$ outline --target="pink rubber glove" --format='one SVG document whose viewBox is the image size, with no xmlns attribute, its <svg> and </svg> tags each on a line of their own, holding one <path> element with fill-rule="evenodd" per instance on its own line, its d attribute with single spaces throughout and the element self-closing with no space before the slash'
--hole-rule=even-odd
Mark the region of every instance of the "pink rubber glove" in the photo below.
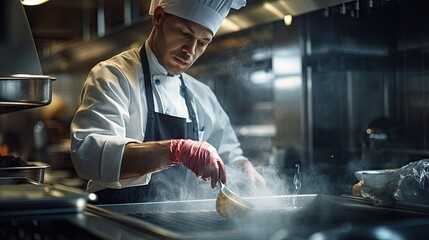
<svg viewBox="0 0 429 240">
<path fill-rule="evenodd" d="M 174 163 L 181 163 L 196 174 L 197 176 L 202 178 L 206 180 L 211 178 L 211 184 L 212 188 L 216 187 L 219 180 L 226 184 L 226 176 L 225 167 L 223 162 L 217 152 L 215 148 L 207 142 L 199 141 L 187 140 L 179 139 L 175 140 L 175 139 L 170 141 L 170 152 Z"/>
</svg>

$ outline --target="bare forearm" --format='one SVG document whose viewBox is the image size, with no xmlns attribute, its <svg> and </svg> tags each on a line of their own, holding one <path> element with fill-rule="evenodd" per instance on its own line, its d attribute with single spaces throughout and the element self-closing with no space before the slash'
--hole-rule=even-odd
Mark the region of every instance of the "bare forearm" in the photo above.
<svg viewBox="0 0 429 240">
<path fill-rule="evenodd" d="M 121 179 L 136 177 L 149 173 L 162 170 L 174 165 L 171 159 L 170 149 L 169 151 L 170 143 L 169 139 L 164 141 L 159 141 L 139 143 L 128 143 L 125 148 L 122 160 L 121 171 Z"/>
</svg>

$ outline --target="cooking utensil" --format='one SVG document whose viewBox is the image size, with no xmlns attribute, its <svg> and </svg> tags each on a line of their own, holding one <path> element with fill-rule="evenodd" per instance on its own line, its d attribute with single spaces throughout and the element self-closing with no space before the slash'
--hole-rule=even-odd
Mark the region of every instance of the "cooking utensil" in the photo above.
<svg viewBox="0 0 429 240">
<path fill-rule="evenodd" d="M 382 170 L 369 170 L 359 171 L 355 172 L 355 176 L 359 181 L 364 180 L 364 184 L 365 186 L 376 187 L 383 187 L 388 183 L 391 181 L 394 176 L 394 173 L 399 169 L 386 169 Z"/>
<path fill-rule="evenodd" d="M 29 184 L 38 185 L 42 184 L 42 183 L 34 181 L 34 180 L 23 177 L 0 177 L 0 187 L 4 185 L 10 185 L 25 184 Z"/>
<path fill-rule="evenodd" d="M 27 166 L 2 167 L 0 169 L 0 177 L 8 178 L 13 177 L 22 177 L 30 179 L 37 182 L 42 183 L 44 182 L 44 178 L 45 170 L 50 167 L 48 164 L 41 162 L 27 162 Z"/>
<path fill-rule="evenodd" d="M 18 74 L 18 75 L 0 76 L 0 114 L 37 107 L 48 105 L 52 99 L 52 82 L 56 79 L 49 76 L 39 75 Z"/>
<path fill-rule="evenodd" d="M 15 216 L 23 214 L 28 215 L 49 214 L 72 213 L 81 212 L 85 209 L 88 200 L 94 199 L 94 194 L 88 194 L 81 190 L 57 184 L 42 184 L 36 185 L 20 184 L 18 185 L 4 185 L 0 186 L 0 217 L 9 216 Z"/>
<path fill-rule="evenodd" d="M 249 212 L 256 207 L 252 204 L 240 197 L 229 189 L 219 180 L 220 186 L 220 191 L 216 200 L 216 211 L 223 217 L 227 218 L 242 215 Z"/>
<path fill-rule="evenodd" d="M 371 170 L 361 171 L 355 172 L 355 175 L 358 180 L 363 182 L 358 190 L 355 189 L 355 192 L 357 192 L 364 198 L 369 199 L 373 201 L 374 205 L 379 206 L 390 206 L 394 203 L 395 199 L 393 195 L 395 186 L 394 187 L 396 172 L 399 169 L 388 169 L 384 170 Z"/>
</svg>

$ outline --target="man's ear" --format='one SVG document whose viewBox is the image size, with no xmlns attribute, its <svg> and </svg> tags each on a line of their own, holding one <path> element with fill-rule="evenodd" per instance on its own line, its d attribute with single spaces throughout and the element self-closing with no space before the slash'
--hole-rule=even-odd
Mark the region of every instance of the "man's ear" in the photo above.
<svg viewBox="0 0 429 240">
<path fill-rule="evenodd" d="M 157 6 L 154 10 L 154 12 L 152 18 L 152 22 L 154 26 L 159 26 L 162 20 L 165 15 L 165 13 L 162 7 L 161 6 Z"/>
</svg>

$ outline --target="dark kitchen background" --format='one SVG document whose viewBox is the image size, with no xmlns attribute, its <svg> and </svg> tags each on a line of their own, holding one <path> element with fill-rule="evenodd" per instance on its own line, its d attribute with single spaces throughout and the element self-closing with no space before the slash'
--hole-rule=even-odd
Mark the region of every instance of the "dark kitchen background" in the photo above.
<svg viewBox="0 0 429 240">
<path fill-rule="evenodd" d="M 358 170 L 400 167 L 409 162 L 425 158 L 429 155 L 429 74 L 429 19 L 426 14 L 429 4 L 424 0 L 376 0 L 303 2 L 288 9 L 287 1 L 248 0 L 247 6 L 239 11 L 232 10 L 230 20 L 224 24 L 201 59 L 188 72 L 210 86 L 229 115 L 246 154 L 257 167 L 275 169 L 282 177 L 282 183 L 293 189 L 292 180 L 298 164 L 303 175 L 301 193 L 323 193 L 336 195 L 350 192 L 356 181 L 353 172 Z M 69 154 L 69 123 L 79 103 L 80 90 L 88 72 L 94 64 L 130 47 L 139 46 L 150 31 L 150 18 L 147 13 L 150 1 L 124 0 L 51 0 L 42 5 L 25 7 L 44 74 L 54 76 L 52 104 L 44 107 L 0 115 L 0 146 L 8 145 L 8 153 L 16 153 L 24 159 L 48 162 L 52 166 L 47 175 L 47 181 L 58 181 L 67 185 L 84 188 L 85 183 L 74 176 Z M 291 24 L 287 25 L 283 19 L 285 12 L 293 16 Z"/>
</svg>

